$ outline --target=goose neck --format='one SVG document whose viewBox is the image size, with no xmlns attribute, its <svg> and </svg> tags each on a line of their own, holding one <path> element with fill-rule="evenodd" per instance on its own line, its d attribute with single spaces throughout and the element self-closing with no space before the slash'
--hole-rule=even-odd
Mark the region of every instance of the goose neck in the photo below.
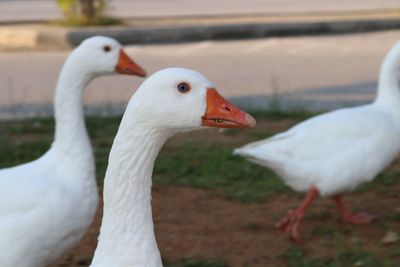
<svg viewBox="0 0 400 267">
<path fill-rule="evenodd" d="M 398 83 L 398 72 L 400 65 L 400 43 L 394 46 L 389 52 L 385 58 L 380 70 L 378 85 L 378 92 L 376 102 L 381 103 L 387 106 L 394 105 L 398 108 L 400 104 L 400 93 Z"/>
<path fill-rule="evenodd" d="M 81 153 L 85 151 L 91 153 L 91 147 L 85 125 L 83 106 L 83 93 L 85 88 L 94 77 L 86 72 L 82 71 L 71 61 L 67 60 L 60 74 L 57 84 L 55 95 L 54 107 L 55 113 L 55 140 L 52 147 L 57 147 L 62 149 L 63 153 L 70 151 L 75 151 L 74 148 L 79 148 L 77 153 Z"/>
<path fill-rule="evenodd" d="M 124 117 L 111 150 L 104 185 L 104 211 L 98 246 L 91 267 L 109 266 L 122 267 L 126 266 L 137 267 L 147 266 L 152 267 L 162 267 L 161 257 L 155 239 L 151 205 L 151 190 L 152 182 L 151 178 L 155 159 L 159 151 L 169 136 L 161 131 L 152 128 L 145 124 L 139 124 L 127 125 L 126 118 Z"/>
</svg>

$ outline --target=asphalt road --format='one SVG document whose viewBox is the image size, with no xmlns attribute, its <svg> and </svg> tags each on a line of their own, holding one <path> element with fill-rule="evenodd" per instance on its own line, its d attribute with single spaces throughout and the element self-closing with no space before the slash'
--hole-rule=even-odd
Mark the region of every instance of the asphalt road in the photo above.
<svg viewBox="0 0 400 267">
<path fill-rule="evenodd" d="M 206 75 L 224 95 L 246 104 L 258 107 L 265 107 L 272 104 L 276 104 L 319 109 L 328 109 L 364 103 L 373 99 L 376 88 L 376 81 L 381 61 L 388 50 L 400 37 L 400 30 L 354 35 L 250 40 L 246 41 L 206 42 L 172 45 L 133 46 L 126 48 L 128 53 L 150 73 L 165 67 L 176 66 L 192 68 Z M 50 111 L 56 79 L 67 52 L 56 52 L 9 52 L 0 54 L 0 118 L 11 115 L 27 115 L 33 113 Z M 85 99 L 87 106 L 94 110 L 98 108 L 103 112 L 119 112 L 124 109 L 122 104 L 126 103 L 143 79 L 129 76 L 102 77 L 91 83 L 86 93 Z"/>
<path fill-rule="evenodd" d="M 196 0 L 145 0 L 112 0 L 110 4 L 109 13 L 110 15 L 122 18 L 166 17 L 182 17 L 220 15 L 233 15 L 300 12 L 313 12 L 352 11 L 400 8 L 400 0 L 323 0 L 245 0 L 204 0 L 200 1 Z M 62 17 L 62 13 L 54 0 L 0 0 L 0 22 L 15 21 L 29 21 L 57 19 Z"/>
</svg>

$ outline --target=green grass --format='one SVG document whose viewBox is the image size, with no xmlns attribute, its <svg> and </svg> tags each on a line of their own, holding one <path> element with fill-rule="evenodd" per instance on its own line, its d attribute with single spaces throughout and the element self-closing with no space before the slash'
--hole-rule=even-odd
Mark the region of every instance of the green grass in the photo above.
<svg viewBox="0 0 400 267">
<path fill-rule="evenodd" d="M 173 184 L 208 189 L 215 189 L 223 192 L 227 197 L 242 201 L 249 202 L 259 201 L 269 194 L 275 192 L 284 192 L 286 188 L 278 177 L 270 171 L 266 169 L 253 164 L 240 157 L 232 155 L 232 147 L 223 144 L 211 145 L 213 146 L 185 145 L 176 149 L 166 149 L 162 150 L 155 164 L 154 181 L 157 183 Z"/>
<path fill-rule="evenodd" d="M 0 122 L 0 141 L 2 145 L 0 152 L 0 167 L 6 167 L 12 166 L 33 160 L 39 157 L 49 149 L 54 135 L 54 120 L 51 118 L 37 118 L 33 119 L 18 121 Z M 98 178 L 102 179 L 106 169 L 107 165 L 108 154 L 110 150 L 112 142 L 117 131 L 121 118 L 119 117 L 89 117 L 86 121 L 88 130 L 93 144 L 94 152 L 96 159 L 96 173 Z"/>
<path fill-rule="evenodd" d="M 12 122 L 0 122 L 0 141 L 2 145 L 0 151 L 0 159 L 1 167 L 8 167 L 35 159 L 44 153 L 49 147 L 53 138 L 54 126 L 53 120 L 49 119 L 35 119 L 35 120 Z M 29 136 L 29 138 L 20 138 L 23 136 Z"/>
<path fill-rule="evenodd" d="M 387 191 L 388 186 L 394 185 L 399 183 L 400 171 L 400 170 L 394 169 L 390 169 L 390 168 L 385 171 L 377 176 L 374 180 L 369 183 L 363 184 L 356 190 L 359 191 L 375 190 L 380 191 Z M 391 193 L 395 193 L 397 192 L 393 192 Z"/>
<path fill-rule="evenodd" d="M 286 119 L 293 119 L 301 121 L 316 115 L 320 114 L 320 113 L 308 111 L 303 109 L 296 109 L 286 110 L 279 108 L 270 108 L 272 109 L 263 110 L 259 110 L 249 111 L 250 114 L 257 119 L 281 120 Z"/>
</svg>

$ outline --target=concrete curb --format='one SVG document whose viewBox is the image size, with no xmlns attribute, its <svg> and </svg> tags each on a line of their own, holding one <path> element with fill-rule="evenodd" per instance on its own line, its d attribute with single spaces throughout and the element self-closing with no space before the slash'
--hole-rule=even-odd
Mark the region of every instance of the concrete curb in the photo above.
<svg viewBox="0 0 400 267">
<path fill-rule="evenodd" d="M 98 35 L 103 35 L 112 37 L 118 40 L 124 45 L 137 44 L 156 44 L 177 43 L 210 40 L 227 40 L 278 37 L 316 35 L 357 33 L 395 29 L 400 29 L 400 19 L 394 19 L 347 20 L 315 22 L 265 23 L 245 23 L 217 25 L 170 26 L 162 27 L 135 27 L 131 26 L 99 28 L 71 29 L 63 29 L 41 25 L 31 28 L 22 26 L 8 27 L 0 27 L 0 49 L 61 49 L 78 45 L 85 39 L 91 36 Z"/>
<path fill-rule="evenodd" d="M 393 19 L 389 20 L 374 20 L 352 21 L 317 22 L 297 23 L 261 24 L 246 24 L 226 25 L 204 26 L 182 27 L 152 28 L 127 28 L 97 29 L 70 31 L 67 35 L 68 43 L 74 46 L 78 45 L 84 39 L 94 35 L 104 35 L 112 37 L 124 44 L 150 44 L 190 42 L 194 41 L 213 40 L 227 40 L 292 36 L 332 34 L 358 33 L 363 32 L 388 30 L 391 29 L 400 29 L 400 19 Z"/>
<path fill-rule="evenodd" d="M 19 25 L 17 26 L 13 26 L 4 26 L 0 27 L 0 50 L 39 50 L 50 49 L 54 50 L 67 49 L 71 47 L 67 39 L 68 30 L 51 27 L 32 25 L 24 26 Z"/>
</svg>

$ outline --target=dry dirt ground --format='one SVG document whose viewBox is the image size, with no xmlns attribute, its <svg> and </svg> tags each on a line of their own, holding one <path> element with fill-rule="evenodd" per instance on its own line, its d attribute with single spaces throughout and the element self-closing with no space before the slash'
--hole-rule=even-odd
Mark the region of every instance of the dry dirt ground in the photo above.
<svg viewBox="0 0 400 267">
<path fill-rule="evenodd" d="M 174 262 L 189 258 L 224 260 L 232 267 L 252 266 L 256 267 L 267 266 L 282 267 L 287 265 L 286 259 L 281 254 L 293 245 L 284 234 L 274 229 L 274 224 L 279 217 L 285 214 L 286 210 L 297 205 L 301 199 L 300 195 L 293 196 L 277 195 L 269 197 L 261 204 L 244 204 L 227 200 L 217 194 L 208 191 L 174 186 L 156 186 L 153 191 L 153 207 L 156 235 L 160 250 L 165 260 Z M 301 228 L 303 238 L 307 241 L 303 246 L 308 255 L 331 255 L 334 248 L 326 245 L 335 240 L 335 234 L 339 231 L 344 239 L 343 243 L 361 241 L 365 249 L 371 250 L 378 255 L 384 255 L 387 247 L 379 244 L 386 231 L 379 223 L 370 226 L 356 226 L 344 225 L 338 221 L 332 205 L 328 199 L 316 201 L 307 215 Z M 355 209 L 369 211 L 382 218 L 388 214 L 392 214 L 400 206 L 398 195 L 386 195 L 385 192 L 379 193 L 364 192 L 351 195 L 347 199 Z M 99 212 L 89 232 L 79 245 L 70 252 L 65 258 L 53 266 L 69 267 L 88 266 L 95 247 L 101 220 L 101 206 Z"/>
</svg>

